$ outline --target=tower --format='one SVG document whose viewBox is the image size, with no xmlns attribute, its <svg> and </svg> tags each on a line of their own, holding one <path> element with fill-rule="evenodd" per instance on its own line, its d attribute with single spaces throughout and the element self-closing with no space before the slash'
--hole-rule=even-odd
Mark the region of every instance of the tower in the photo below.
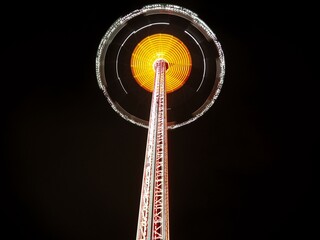
<svg viewBox="0 0 320 240">
<path fill-rule="evenodd" d="M 112 108 L 123 118 L 137 125 L 148 129 L 137 227 L 136 240 L 169 240 L 169 194 L 168 161 L 168 144 L 167 131 L 191 123 L 204 114 L 213 104 L 220 92 L 223 82 L 225 70 L 224 56 L 221 46 L 212 30 L 193 12 L 180 6 L 168 4 L 153 4 L 134 11 L 114 22 L 103 37 L 98 48 L 96 60 L 96 72 L 99 86 L 103 92 Z"/>
</svg>

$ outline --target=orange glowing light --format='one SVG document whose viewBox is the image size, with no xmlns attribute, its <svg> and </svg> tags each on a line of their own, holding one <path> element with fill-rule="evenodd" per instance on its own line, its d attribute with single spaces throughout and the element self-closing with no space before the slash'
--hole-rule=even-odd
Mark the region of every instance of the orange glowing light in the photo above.
<svg viewBox="0 0 320 240">
<path fill-rule="evenodd" d="M 168 64 L 168 68 L 166 72 L 166 92 L 169 93 L 175 91 L 184 85 L 190 75 L 192 64 L 191 56 L 188 49 L 182 41 L 172 35 L 168 34 L 159 33 L 147 37 L 137 44 L 131 56 L 131 70 L 134 77 L 138 84 L 146 90 L 152 93 L 154 86 L 154 76 L 155 78 L 154 63 L 159 59 L 164 59 Z"/>
</svg>

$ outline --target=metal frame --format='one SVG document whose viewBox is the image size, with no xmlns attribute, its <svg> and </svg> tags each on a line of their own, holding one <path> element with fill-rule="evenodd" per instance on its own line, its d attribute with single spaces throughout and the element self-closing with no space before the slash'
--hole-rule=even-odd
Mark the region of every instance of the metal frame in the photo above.
<svg viewBox="0 0 320 240">
<path fill-rule="evenodd" d="M 169 240 L 169 200 L 168 177 L 168 166 L 167 143 L 167 106 L 165 82 L 165 74 L 168 64 L 163 60 L 158 60 L 155 64 L 155 84 L 152 98 L 149 123 L 147 142 L 146 147 L 145 160 L 142 184 L 140 202 L 136 240 Z"/>
</svg>

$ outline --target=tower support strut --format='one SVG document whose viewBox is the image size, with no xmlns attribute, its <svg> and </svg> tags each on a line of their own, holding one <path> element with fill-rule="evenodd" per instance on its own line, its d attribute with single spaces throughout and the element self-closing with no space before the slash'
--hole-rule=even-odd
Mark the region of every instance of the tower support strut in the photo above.
<svg viewBox="0 0 320 240">
<path fill-rule="evenodd" d="M 169 240 L 169 193 L 168 176 L 167 131 L 167 113 L 166 78 L 166 72 L 168 65 L 166 61 L 162 59 L 158 59 L 154 65 L 155 70 L 154 89 L 152 95 L 150 114 L 146 148 L 142 183 L 138 221 L 136 240 Z"/>
</svg>

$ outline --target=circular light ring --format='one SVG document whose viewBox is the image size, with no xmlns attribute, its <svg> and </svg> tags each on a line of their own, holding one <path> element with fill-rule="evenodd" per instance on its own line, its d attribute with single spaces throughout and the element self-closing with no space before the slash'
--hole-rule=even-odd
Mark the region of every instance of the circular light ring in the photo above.
<svg viewBox="0 0 320 240">
<path fill-rule="evenodd" d="M 172 35 L 160 33 L 154 34 L 143 39 L 135 48 L 132 54 L 131 61 L 131 68 L 133 76 L 140 86 L 152 93 L 154 86 L 154 75 L 155 77 L 154 64 L 157 59 L 164 59 L 168 64 L 168 68 L 166 72 L 166 92 L 170 93 L 182 87 L 189 77 L 191 69 L 191 56 L 189 50 L 182 41 Z"/>
<path fill-rule="evenodd" d="M 207 112 L 214 103 L 220 93 L 223 83 L 225 72 L 225 66 L 224 55 L 220 44 L 215 35 L 211 30 L 196 14 L 189 10 L 175 5 L 167 4 L 153 4 L 134 11 L 114 22 L 104 35 L 99 45 L 96 60 L 96 73 L 99 86 L 102 90 L 112 108 L 122 117 L 130 122 L 143 127 L 148 128 L 148 122 L 151 99 L 152 94 L 140 86 L 132 75 L 131 64 L 131 58 L 135 48 L 142 40 L 149 36 L 156 34 L 167 34 L 172 35 L 185 44 L 190 53 L 192 61 L 192 67 L 188 79 L 181 87 L 167 95 L 168 109 L 168 129 L 173 129 L 191 123 Z"/>
</svg>

